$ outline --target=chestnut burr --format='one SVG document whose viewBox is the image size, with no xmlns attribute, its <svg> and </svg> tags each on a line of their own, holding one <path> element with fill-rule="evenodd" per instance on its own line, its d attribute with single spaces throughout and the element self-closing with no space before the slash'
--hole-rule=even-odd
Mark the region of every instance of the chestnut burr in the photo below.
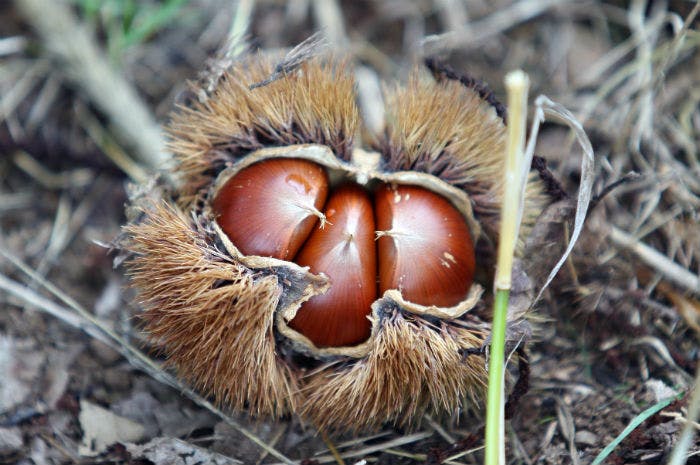
<svg viewBox="0 0 700 465">
<path fill-rule="evenodd" d="M 148 185 L 130 200 L 129 219 L 121 244 L 128 258 L 123 263 L 137 292 L 144 329 L 178 375 L 229 411 L 282 418 L 294 413 L 323 432 L 352 431 L 363 434 L 388 424 L 406 428 L 418 425 L 426 412 L 437 420 L 456 420 L 483 398 L 487 376 L 481 348 L 489 336 L 489 323 L 483 319 L 482 298 L 489 298 L 489 277 L 498 239 L 506 133 L 503 108 L 483 84 L 447 70 L 433 69 L 434 79 L 418 70 L 404 83 L 385 87 L 386 117 L 382 134 L 367 140 L 356 101 L 353 64 L 321 56 L 301 61 L 295 69 L 279 74 L 276 63 L 260 55 L 244 55 L 229 63 L 197 89 L 196 98 L 177 110 L 168 126 L 175 163 L 171 171 L 179 186 Z M 549 201 L 541 182 L 532 175 L 526 190 L 521 236 L 524 240 Z"/>
</svg>

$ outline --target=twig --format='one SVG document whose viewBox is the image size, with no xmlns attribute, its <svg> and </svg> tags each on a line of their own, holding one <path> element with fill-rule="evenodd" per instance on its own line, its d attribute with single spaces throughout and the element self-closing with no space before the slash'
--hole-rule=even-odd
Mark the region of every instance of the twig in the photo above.
<svg viewBox="0 0 700 465">
<path fill-rule="evenodd" d="M 633 236 L 613 226 L 610 232 L 610 239 L 616 245 L 628 249 L 649 266 L 660 273 L 667 279 L 677 285 L 697 295 L 700 295 L 700 276 L 696 275 L 674 262 L 666 256 L 649 246 L 638 240 Z"/>
<path fill-rule="evenodd" d="M 152 169 L 163 168 L 168 159 L 164 151 L 164 141 L 159 127 L 149 110 L 123 76 L 113 70 L 96 45 L 96 41 L 79 22 L 65 2 L 51 0 L 15 0 L 18 9 L 41 37 L 45 46 L 57 65 L 74 84 L 85 93 L 116 127 L 122 139 L 135 150 L 135 154 L 141 162 Z"/>
<path fill-rule="evenodd" d="M 455 438 L 448 433 L 444 428 L 429 415 L 425 413 L 424 418 L 428 423 L 433 430 L 441 436 L 442 436 L 444 440 L 451 444 L 453 444 L 457 442 Z"/>
<path fill-rule="evenodd" d="M 426 431 L 403 436 L 384 442 L 365 447 L 361 449 L 348 451 L 340 454 L 340 458 L 349 458 L 366 456 L 372 453 L 383 451 L 389 448 L 395 448 L 407 444 L 419 441 L 427 438 L 435 434 L 431 431 Z M 319 463 L 330 463 L 336 461 L 335 457 L 331 455 L 325 455 L 321 456 L 313 457 L 312 461 Z"/>
<path fill-rule="evenodd" d="M 472 48 L 483 44 L 485 40 L 501 33 L 519 24 L 542 14 L 554 7 L 568 3 L 560 0 L 523 0 L 497 11 L 489 16 L 469 24 L 469 27 L 456 31 L 452 31 L 437 35 L 428 36 L 421 43 L 424 55 L 428 56 L 441 52 L 458 48 Z"/>
<path fill-rule="evenodd" d="M 632 171 L 630 171 L 620 178 L 604 187 L 600 193 L 593 197 L 589 204 L 588 211 L 589 212 L 595 209 L 599 202 L 601 201 L 614 190 L 621 186 L 621 185 L 639 181 L 644 176 Z"/>
</svg>

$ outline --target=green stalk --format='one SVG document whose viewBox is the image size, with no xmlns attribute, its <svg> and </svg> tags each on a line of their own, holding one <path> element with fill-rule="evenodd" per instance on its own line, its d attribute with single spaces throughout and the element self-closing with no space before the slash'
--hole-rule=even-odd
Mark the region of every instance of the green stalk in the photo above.
<svg viewBox="0 0 700 465">
<path fill-rule="evenodd" d="M 493 322 L 492 323 L 492 337 L 489 355 L 489 373 L 487 405 L 487 414 L 485 436 L 485 465 L 496 465 L 503 462 L 501 458 L 502 445 L 504 436 L 503 426 L 504 406 L 503 398 L 504 368 L 505 336 L 506 317 L 509 297 L 509 290 L 497 290 L 495 297 Z"/>
<path fill-rule="evenodd" d="M 528 78 L 522 71 L 513 71 L 506 76 L 505 83 L 508 94 L 509 121 L 506 154 L 506 169 L 504 175 L 504 195 L 501 214 L 497 268 L 494 282 L 495 292 L 494 309 L 489 357 L 489 381 L 487 399 L 487 410 L 485 436 L 485 465 L 505 465 L 504 430 L 504 376 L 505 336 L 512 267 L 519 227 L 518 212 L 522 190 L 519 179 L 527 179 L 521 175 L 521 170 L 528 168 L 522 166 L 527 106 Z"/>
</svg>

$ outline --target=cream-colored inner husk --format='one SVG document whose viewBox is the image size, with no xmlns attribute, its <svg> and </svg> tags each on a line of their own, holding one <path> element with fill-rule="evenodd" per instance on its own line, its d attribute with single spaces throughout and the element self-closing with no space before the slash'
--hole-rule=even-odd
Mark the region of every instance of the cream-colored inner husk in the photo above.
<svg viewBox="0 0 700 465">
<path fill-rule="evenodd" d="M 306 337 L 288 326 L 288 322 L 294 318 L 302 303 L 315 296 L 325 293 L 331 287 L 327 276 L 323 273 L 316 275 L 309 272 L 308 267 L 301 267 L 295 263 L 270 257 L 248 256 L 241 253 L 220 228 L 217 222 L 213 221 L 213 225 L 229 254 L 251 269 L 264 270 L 272 268 L 286 267 L 296 275 L 305 278 L 306 284 L 300 291 L 300 297 L 281 308 L 277 308 L 276 325 L 280 333 L 289 338 L 297 350 L 317 357 L 334 356 L 364 357 L 369 351 L 378 328 L 383 309 L 392 306 L 418 315 L 449 319 L 458 318 L 474 307 L 480 299 L 484 289 L 478 284 L 473 283 L 467 296 L 463 301 L 452 307 L 425 306 L 406 301 L 402 297 L 399 290 L 388 290 L 371 306 L 372 310 L 368 317 L 372 324 L 371 334 L 368 340 L 356 346 L 318 348 Z M 446 198 L 463 215 L 472 235 L 473 243 L 477 242 L 481 229 L 474 217 L 469 198 L 466 193 L 427 173 L 407 171 L 389 173 L 380 171 L 380 153 L 355 149 L 350 163 L 339 160 L 327 146 L 315 144 L 305 144 L 280 147 L 265 148 L 251 153 L 222 171 L 217 178 L 209 194 L 209 200 L 214 199 L 226 182 L 243 169 L 260 161 L 277 158 L 292 158 L 312 161 L 327 168 L 332 185 L 335 178 L 351 178 L 363 186 L 374 180 L 389 184 L 413 185 L 423 187 Z M 214 217 L 208 201 L 204 214 Z"/>
</svg>

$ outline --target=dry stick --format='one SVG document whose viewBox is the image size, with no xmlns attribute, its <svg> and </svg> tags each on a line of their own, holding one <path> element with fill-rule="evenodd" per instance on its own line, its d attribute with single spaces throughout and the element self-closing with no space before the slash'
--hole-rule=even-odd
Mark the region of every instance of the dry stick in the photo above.
<svg viewBox="0 0 700 465">
<path fill-rule="evenodd" d="M 389 448 L 393 448 L 425 439 L 435 434 L 431 431 L 425 431 L 407 435 L 401 436 L 382 443 L 370 445 L 363 448 L 344 452 L 340 454 L 340 458 L 352 458 L 365 456 L 377 452 L 382 452 Z M 332 455 L 314 456 L 311 460 L 318 463 L 330 463 L 336 461 L 336 458 Z"/>
<path fill-rule="evenodd" d="M 524 0 L 515 3 L 484 18 L 471 23 L 469 27 L 456 31 L 452 31 L 437 35 L 428 36 L 421 43 L 424 55 L 430 55 L 440 52 L 457 48 L 471 48 L 481 45 L 485 40 L 544 13 L 548 10 L 559 5 L 565 5 L 568 1 L 556 0 Z"/>
<path fill-rule="evenodd" d="M 700 295 L 700 276 L 694 274 L 676 263 L 663 254 L 641 242 L 631 235 L 615 227 L 612 227 L 609 236 L 612 242 L 618 246 L 628 249 L 640 258 L 646 264 L 662 274 L 665 278 L 677 285 L 697 295 Z"/>
<path fill-rule="evenodd" d="M 184 385 L 176 378 L 162 369 L 160 365 L 116 333 L 105 324 L 81 306 L 73 299 L 42 277 L 22 261 L 8 252 L 4 247 L 0 246 L 0 255 L 6 259 L 34 280 L 40 283 L 44 288 L 71 308 L 73 312 L 60 306 L 31 290 L 27 287 L 0 274 L 0 289 L 5 291 L 81 330 L 109 346 L 123 355 L 134 367 L 143 371 L 156 380 L 179 391 L 192 401 L 213 413 L 271 455 L 287 464 L 296 463 L 264 442 L 261 438 L 248 430 L 191 389 Z"/>
<path fill-rule="evenodd" d="M 53 0 L 15 0 L 16 6 L 41 37 L 47 49 L 62 70 L 114 124 L 125 143 L 134 148 L 135 154 L 143 164 L 153 169 L 160 169 L 167 163 L 168 158 L 164 151 L 164 143 L 160 128 L 145 105 L 128 82 L 112 68 L 96 45 L 96 39 L 90 35 L 64 2 Z"/>
</svg>

